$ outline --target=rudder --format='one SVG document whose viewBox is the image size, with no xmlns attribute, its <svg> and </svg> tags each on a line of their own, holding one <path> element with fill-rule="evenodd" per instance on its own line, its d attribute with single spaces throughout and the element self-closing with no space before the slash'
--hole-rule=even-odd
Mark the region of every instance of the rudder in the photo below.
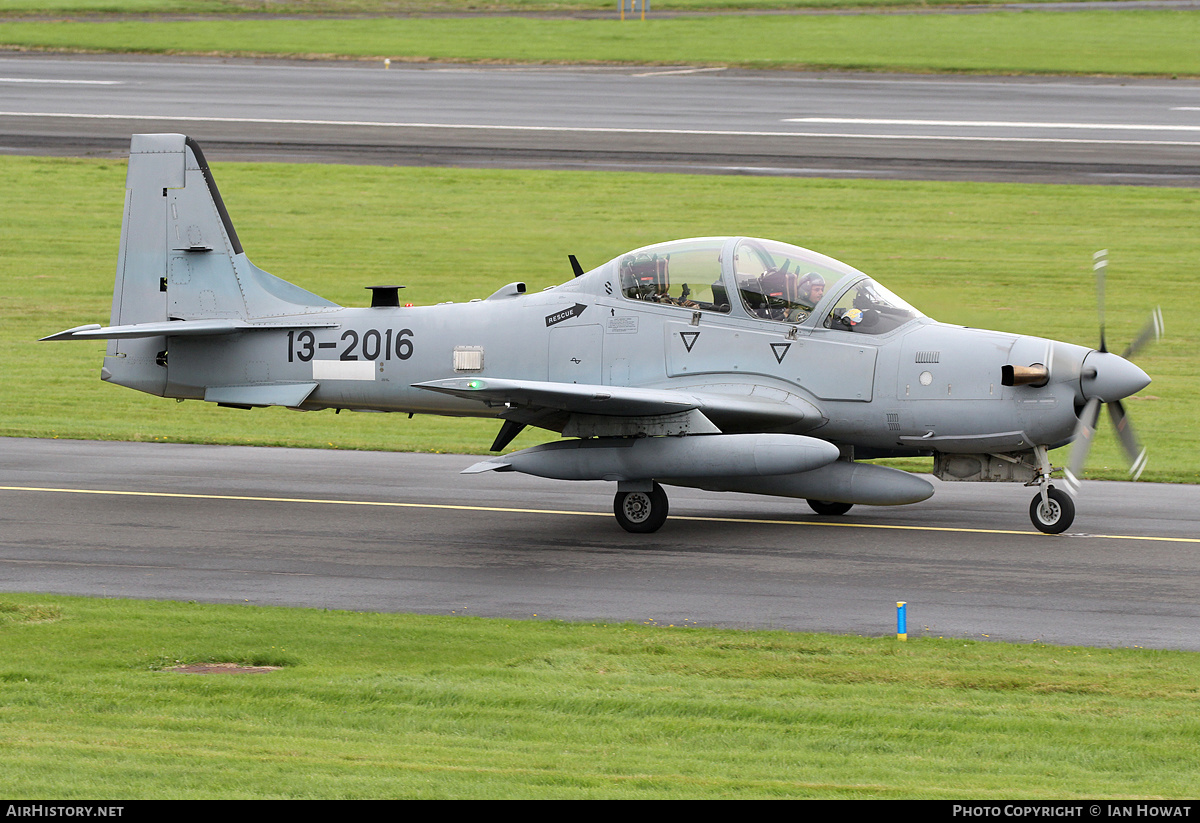
<svg viewBox="0 0 1200 823">
<path fill-rule="evenodd" d="M 183 188 L 186 183 L 185 136 L 179 134 L 133 135 L 127 172 L 125 199 L 110 324 L 116 326 L 164 321 L 168 320 L 166 287 L 167 255 L 166 195 L 169 190 Z M 166 337 L 109 340 L 102 375 L 103 379 L 161 396 L 166 384 Z"/>
</svg>

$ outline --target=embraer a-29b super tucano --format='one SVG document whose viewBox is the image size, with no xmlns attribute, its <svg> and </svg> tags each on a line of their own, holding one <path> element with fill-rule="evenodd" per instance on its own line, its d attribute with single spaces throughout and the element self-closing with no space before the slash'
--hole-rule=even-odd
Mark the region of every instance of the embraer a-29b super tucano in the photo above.
<svg viewBox="0 0 1200 823">
<path fill-rule="evenodd" d="M 110 326 L 80 326 L 44 339 L 109 340 L 101 379 L 156 395 L 242 408 L 274 406 L 490 417 L 503 421 L 491 449 L 499 452 L 527 425 L 561 433 L 564 439 L 479 462 L 465 472 L 514 471 L 564 480 L 608 480 L 617 483 L 614 511 L 621 526 L 632 532 L 655 532 L 666 520 L 668 503 L 660 484 L 803 498 L 821 515 L 841 515 L 855 504 L 898 505 L 928 499 L 934 486 L 919 476 L 857 459 L 932 455 L 935 475 L 943 480 L 1020 482 L 1039 488 L 1030 505 L 1031 521 L 1043 532 L 1062 532 L 1074 518 L 1072 497 L 1052 484 L 1048 450 L 1076 440 L 1064 477 L 1071 488 L 1105 403 L 1136 470 L 1145 458 L 1120 401 L 1149 384 L 1149 376 L 1125 358 L 1161 332 L 1159 314 L 1122 357 L 1100 348 L 936 323 L 862 272 L 812 251 L 774 241 L 733 236 L 686 239 L 637 249 L 585 273 L 572 255 L 573 280 L 533 294 L 519 281 L 465 304 L 400 306 L 397 286 L 374 286 L 371 308 L 344 308 L 260 270 L 247 259 L 198 144 L 180 134 L 133 136 Z"/>
</svg>

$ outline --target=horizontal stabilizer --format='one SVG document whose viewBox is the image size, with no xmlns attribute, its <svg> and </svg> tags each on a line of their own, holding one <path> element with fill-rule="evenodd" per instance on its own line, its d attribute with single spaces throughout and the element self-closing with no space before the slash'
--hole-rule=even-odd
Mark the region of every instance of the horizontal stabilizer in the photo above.
<svg viewBox="0 0 1200 823">
<path fill-rule="evenodd" d="M 289 383 L 257 384 L 237 386 L 210 386 L 205 389 L 204 401 L 221 404 L 239 406 L 270 406 L 299 407 L 318 386 L 316 382 L 307 383 Z"/>
<path fill-rule="evenodd" d="M 136 339 L 165 336 L 214 336 L 254 330 L 283 330 L 297 328 L 337 328 L 339 323 L 306 321 L 295 323 L 253 323 L 235 319 L 216 318 L 196 320 L 165 321 L 103 327 L 97 324 L 89 324 L 70 329 L 42 338 L 41 341 L 66 340 L 119 339 Z"/>
</svg>

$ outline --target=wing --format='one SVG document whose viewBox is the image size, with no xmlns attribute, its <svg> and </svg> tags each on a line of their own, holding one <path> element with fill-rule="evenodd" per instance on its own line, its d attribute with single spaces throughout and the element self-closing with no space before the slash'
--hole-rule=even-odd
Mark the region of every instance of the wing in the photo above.
<svg viewBox="0 0 1200 823">
<path fill-rule="evenodd" d="M 818 408 L 797 396 L 777 391 L 774 396 L 754 395 L 754 386 L 725 386 L 726 392 L 710 388 L 660 389 L 488 378 L 447 378 L 413 385 L 418 388 L 445 393 L 497 408 L 512 436 L 527 424 L 562 432 L 566 436 L 615 436 L 746 432 L 814 429 L 827 421 Z M 503 429 L 492 449 L 501 449 L 511 439 Z"/>
</svg>

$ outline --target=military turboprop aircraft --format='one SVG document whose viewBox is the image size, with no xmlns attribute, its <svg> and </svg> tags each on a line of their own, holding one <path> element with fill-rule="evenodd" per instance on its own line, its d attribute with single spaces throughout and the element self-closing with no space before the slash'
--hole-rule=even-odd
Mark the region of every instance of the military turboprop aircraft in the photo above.
<svg viewBox="0 0 1200 823">
<path fill-rule="evenodd" d="M 1072 496 L 1052 484 L 1048 450 L 1076 440 L 1064 477 L 1069 488 L 1082 468 L 1102 404 L 1106 404 L 1136 473 L 1146 460 L 1120 402 L 1151 382 L 1127 357 L 1161 334 L 1160 313 L 1120 357 L 1103 342 L 1103 256 L 1096 261 L 1101 298 L 1100 348 L 936 323 L 864 273 L 819 253 L 776 241 L 744 237 L 698 237 L 639 248 L 585 273 L 572 255 L 573 280 L 532 294 L 521 281 L 504 285 L 484 300 L 419 307 L 399 305 L 398 286 L 374 286 L 371 308 L 345 308 L 260 270 L 246 257 L 199 145 L 182 134 L 133 136 L 110 326 L 82 325 L 44 340 L 109 340 L 101 379 L 153 394 L 238 408 L 347 409 L 499 418 L 502 423 L 492 449 L 499 452 L 527 425 L 559 432 L 565 439 L 481 461 L 464 472 L 516 471 L 549 478 L 616 481 L 615 515 L 628 532 L 654 532 L 667 518 L 668 500 L 661 484 L 804 498 L 819 515 L 841 515 L 854 506 L 918 503 L 933 494 L 933 484 L 916 475 L 858 459 L 932 454 L 935 475 L 943 480 L 1020 482 L 1038 488 L 1029 508 L 1032 524 L 1045 533 L 1063 532 L 1075 517 Z"/>
</svg>

